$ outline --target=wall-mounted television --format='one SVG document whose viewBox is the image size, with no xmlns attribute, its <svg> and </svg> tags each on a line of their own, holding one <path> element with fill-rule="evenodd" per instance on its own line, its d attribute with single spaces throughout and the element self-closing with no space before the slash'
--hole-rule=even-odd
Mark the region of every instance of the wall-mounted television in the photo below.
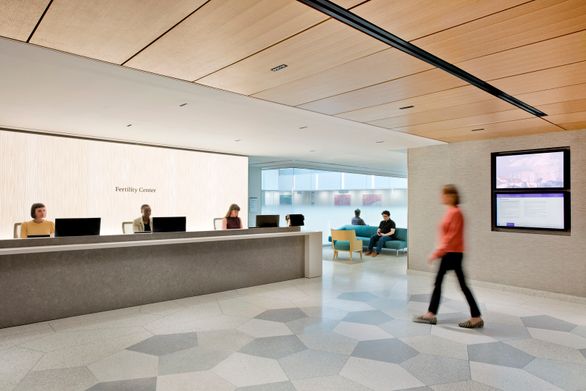
<svg viewBox="0 0 586 391">
<path fill-rule="evenodd" d="M 545 231 L 560 232 L 569 232 L 571 215 L 570 190 L 570 150 L 568 146 L 544 149 L 498 152 L 492 153 L 492 231 L 514 231 L 541 232 Z"/>
</svg>

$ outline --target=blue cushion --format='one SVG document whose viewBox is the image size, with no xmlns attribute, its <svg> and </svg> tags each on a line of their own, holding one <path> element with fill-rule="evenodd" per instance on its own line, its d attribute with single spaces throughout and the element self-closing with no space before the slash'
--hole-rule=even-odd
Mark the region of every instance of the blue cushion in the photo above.
<svg viewBox="0 0 586 391">
<path fill-rule="evenodd" d="M 362 241 L 364 246 L 368 246 L 371 237 L 377 233 L 378 226 L 360 225 L 345 225 L 338 230 L 355 230 L 356 232 L 357 239 Z M 407 243 L 408 231 L 406 228 L 396 228 L 395 235 L 396 239 L 385 242 L 385 248 L 400 250 L 404 249 L 408 247 Z M 349 250 L 349 243 L 345 241 L 337 241 L 335 247 L 339 250 Z M 331 242 L 331 236 L 329 236 L 327 241 Z M 341 244 L 339 244 L 340 248 L 338 248 L 338 242 Z"/>
<path fill-rule="evenodd" d="M 347 241 L 336 240 L 334 244 L 334 248 L 337 250 L 344 251 L 349 251 L 350 247 L 350 243 L 351 242 Z"/>
</svg>

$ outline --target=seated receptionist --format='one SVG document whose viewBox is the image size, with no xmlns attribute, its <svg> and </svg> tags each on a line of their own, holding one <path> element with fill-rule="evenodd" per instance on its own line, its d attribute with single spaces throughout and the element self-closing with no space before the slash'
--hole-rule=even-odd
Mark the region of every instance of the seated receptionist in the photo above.
<svg viewBox="0 0 586 391">
<path fill-rule="evenodd" d="M 30 236 L 43 235 L 53 235 L 55 231 L 55 227 L 54 222 L 46 220 L 47 212 L 45 205 L 41 203 L 34 203 L 31 207 L 31 211 L 30 213 L 33 220 L 22 223 L 21 230 L 21 238 L 26 238 Z"/>
<path fill-rule="evenodd" d="M 147 204 L 141 205 L 141 216 L 133 221 L 133 232 L 152 232 L 152 228 L 151 207 Z"/>
<path fill-rule="evenodd" d="M 222 224 L 222 229 L 238 229 L 242 228 L 242 224 L 240 219 L 238 216 L 240 208 L 237 204 L 232 204 L 229 208 L 228 212 L 227 212 Z"/>
</svg>

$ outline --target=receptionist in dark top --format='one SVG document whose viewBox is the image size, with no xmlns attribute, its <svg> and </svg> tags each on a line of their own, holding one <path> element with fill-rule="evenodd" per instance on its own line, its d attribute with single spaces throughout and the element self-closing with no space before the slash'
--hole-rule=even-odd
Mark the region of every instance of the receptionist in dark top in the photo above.
<svg viewBox="0 0 586 391">
<path fill-rule="evenodd" d="M 147 204 L 141 205 L 141 216 L 133 221 L 133 232 L 152 232 L 152 228 L 151 207 Z"/>
<path fill-rule="evenodd" d="M 242 224 L 241 220 L 238 216 L 240 208 L 237 204 L 231 204 L 229 209 L 224 218 L 222 224 L 222 229 L 238 229 L 242 228 Z"/>
<path fill-rule="evenodd" d="M 386 241 L 392 240 L 394 238 L 396 225 L 394 221 L 390 219 L 390 212 L 386 210 L 382 212 L 383 219 L 380 223 L 376 234 L 372 236 L 369 243 L 368 250 L 365 254 L 368 255 L 377 256 L 382 250 Z M 373 252 L 373 250 L 376 244 L 376 248 Z"/>
</svg>

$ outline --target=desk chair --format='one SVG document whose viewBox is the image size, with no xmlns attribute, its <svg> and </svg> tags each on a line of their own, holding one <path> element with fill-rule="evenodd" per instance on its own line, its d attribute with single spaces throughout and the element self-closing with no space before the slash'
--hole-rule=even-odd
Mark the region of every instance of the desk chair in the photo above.
<svg viewBox="0 0 586 391">
<path fill-rule="evenodd" d="M 134 233 L 133 228 L 133 221 L 126 221 L 122 222 L 122 230 L 123 234 L 130 234 Z"/>
<path fill-rule="evenodd" d="M 22 223 L 16 223 L 14 224 L 13 233 L 13 238 L 17 239 L 20 238 L 21 230 Z"/>
</svg>

